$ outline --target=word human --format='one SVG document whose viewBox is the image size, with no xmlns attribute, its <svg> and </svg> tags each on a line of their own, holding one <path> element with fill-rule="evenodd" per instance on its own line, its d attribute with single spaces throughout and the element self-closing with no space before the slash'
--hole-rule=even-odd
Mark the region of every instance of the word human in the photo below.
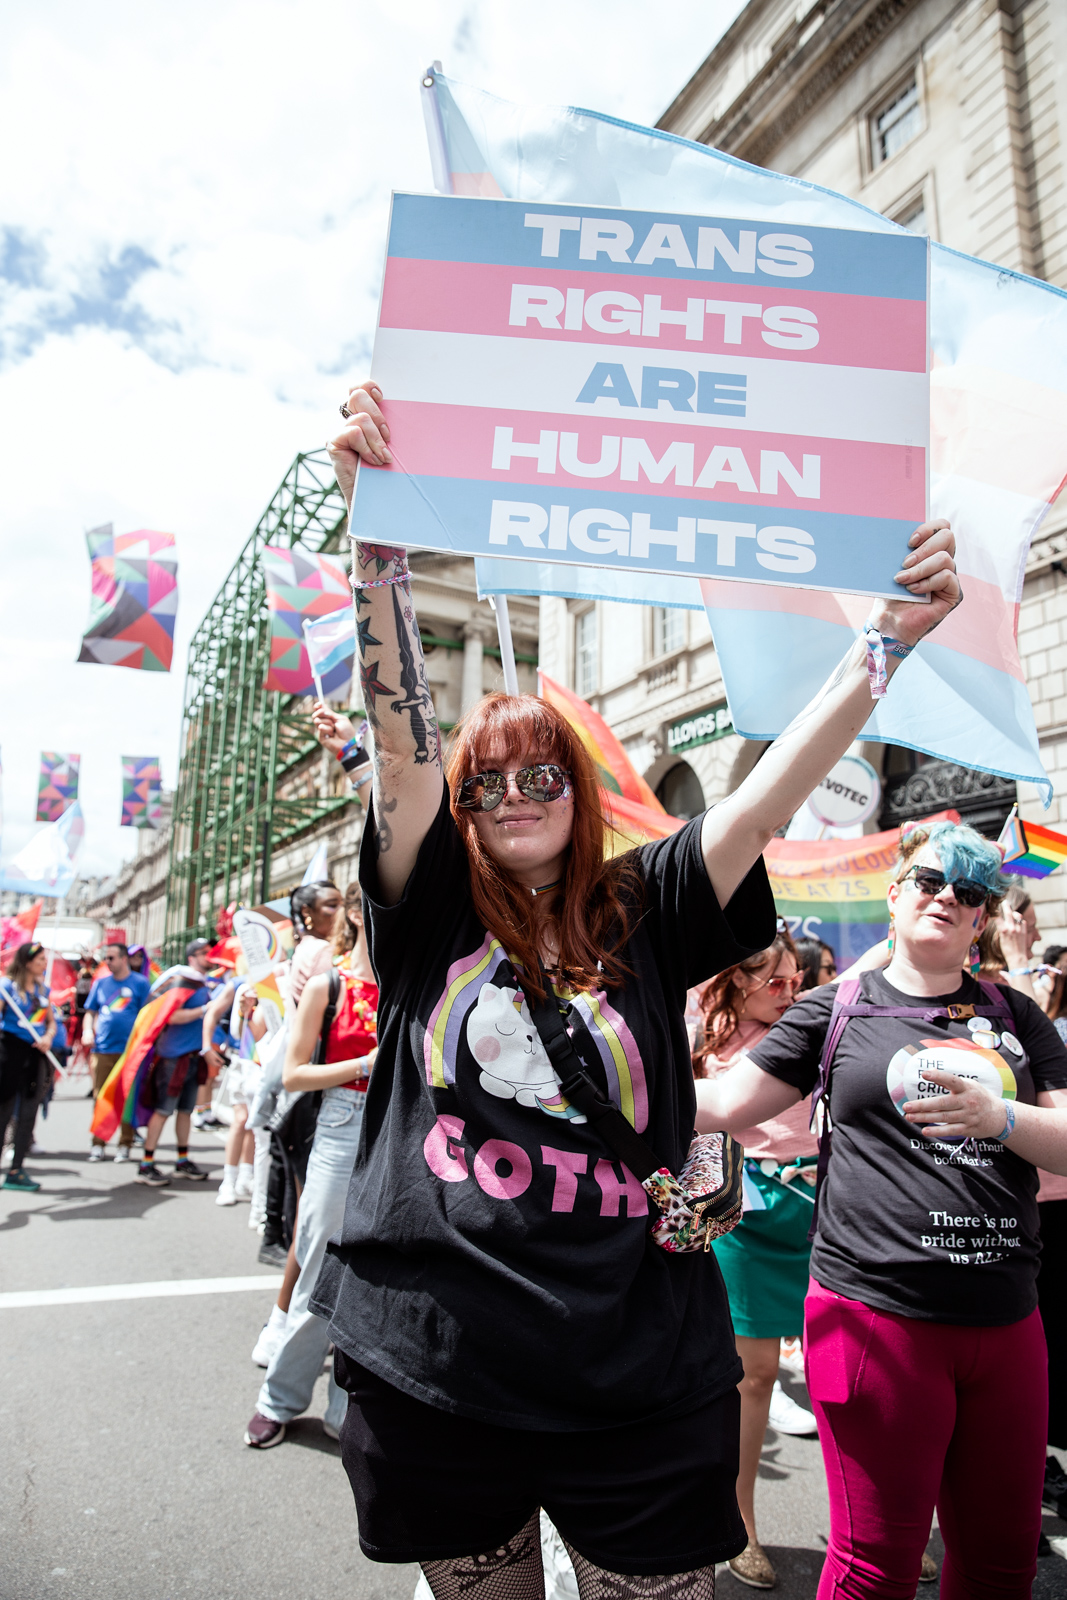
<svg viewBox="0 0 1067 1600">
<path fill-rule="evenodd" d="M 726 483 L 747 494 L 777 495 L 782 483 L 798 498 L 819 500 L 821 491 L 821 456 L 803 453 L 799 465 L 782 450 L 760 449 L 758 463 L 751 449 L 752 465 L 742 446 L 713 444 L 697 470 L 696 444 L 687 440 L 669 441 L 658 458 L 645 438 L 602 434 L 597 458 L 588 460 L 579 455 L 579 433 L 542 428 L 536 441 L 515 440 L 513 427 L 497 425 L 494 430 L 492 470 L 509 471 L 515 459 L 535 459 L 537 475 L 554 476 L 559 472 L 586 479 L 613 476 L 617 471 L 622 481 L 639 482 L 642 477 L 659 485 L 671 478 L 677 486 L 707 488 Z"/>
<path fill-rule="evenodd" d="M 715 271 L 720 261 L 732 273 L 753 277 L 757 272 L 776 278 L 798 278 L 810 275 L 815 266 L 811 241 L 797 234 L 739 229 L 736 245 L 720 227 L 697 226 L 694 257 L 692 224 L 687 229 L 677 222 L 653 221 L 635 253 L 630 253 L 635 241 L 634 229 L 623 219 L 527 213 L 524 218 L 525 228 L 541 230 L 541 257 L 559 259 L 564 235 L 577 234 L 577 260 L 595 262 L 602 256 L 614 263 L 654 266 L 657 261 L 668 260 L 679 268 Z"/>
</svg>

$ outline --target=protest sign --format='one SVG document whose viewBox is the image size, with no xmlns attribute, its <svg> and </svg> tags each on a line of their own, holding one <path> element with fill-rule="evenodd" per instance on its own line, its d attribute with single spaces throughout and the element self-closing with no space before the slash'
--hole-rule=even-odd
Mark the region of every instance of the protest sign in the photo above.
<svg viewBox="0 0 1067 1600">
<path fill-rule="evenodd" d="M 927 241 L 923 237 L 595 207 L 396 194 L 372 371 L 384 390 L 395 464 L 389 469 L 360 468 L 351 530 L 355 535 L 471 554 L 550 561 L 901 597 L 894 575 L 926 510 L 929 394 L 927 371 Z"/>
</svg>

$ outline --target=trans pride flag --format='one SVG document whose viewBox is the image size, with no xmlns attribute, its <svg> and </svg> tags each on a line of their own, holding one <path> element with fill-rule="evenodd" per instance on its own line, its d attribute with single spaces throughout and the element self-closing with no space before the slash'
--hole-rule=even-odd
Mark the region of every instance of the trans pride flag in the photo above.
<svg viewBox="0 0 1067 1600">
<path fill-rule="evenodd" d="M 268 606 L 271 616 L 270 664 L 264 688 L 290 694 L 306 694 L 313 690 L 313 676 L 303 632 L 303 622 L 335 612 L 344 604 L 351 605 L 351 592 L 347 576 L 338 559 L 297 548 L 264 546 L 262 556 Z"/>
<path fill-rule="evenodd" d="M 78 661 L 122 666 L 140 670 L 168 672 L 171 667 L 177 600 L 175 539 L 172 534 L 141 530 L 115 536 L 112 523 L 86 532 L 86 538 L 92 565 L 92 604 L 89 624 L 82 641 Z"/>
<path fill-rule="evenodd" d="M 80 755 L 54 752 L 42 752 L 39 777 L 36 821 L 55 822 L 77 801 L 80 769 Z"/>
<path fill-rule="evenodd" d="M 351 688 L 356 642 L 353 606 L 349 603 L 322 616 L 305 617 L 303 621 L 304 639 L 317 692 L 329 697 L 347 696 Z"/>
<path fill-rule="evenodd" d="M 907 746 L 970 767 L 1037 784 L 1051 798 L 1016 644 L 1018 609 L 1029 542 L 1067 476 L 1067 294 L 1048 285 L 931 244 L 932 428 L 931 514 L 952 520 L 965 602 L 901 667 L 889 696 L 878 704 L 860 737 Z M 855 201 L 810 183 L 749 165 L 699 144 L 581 109 L 510 104 L 431 72 L 424 77 L 423 99 L 436 187 L 446 193 L 611 205 L 867 231 L 897 231 L 897 225 Z M 737 731 L 765 740 L 779 734 L 825 681 L 863 625 L 870 602 L 853 597 L 709 580 L 701 586 Z M 623 599 L 595 568 L 571 568 L 535 592 Z M 692 605 L 693 581 L 679 581 L 675 600 L 665 599 L 661 584 L 653 604 Z M 531 563 L 523 563 L 515 591 L 530 592 Z"/>
</svg>

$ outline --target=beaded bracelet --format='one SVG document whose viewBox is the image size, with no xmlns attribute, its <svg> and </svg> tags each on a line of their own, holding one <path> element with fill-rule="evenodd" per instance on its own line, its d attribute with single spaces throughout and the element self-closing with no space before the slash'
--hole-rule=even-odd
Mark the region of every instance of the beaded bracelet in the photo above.
<svg viewBox="0 0 1067 1600">
<path fill-rule="evenodd" d="M 408 582 L 410 575 L 410 570 L 405 566 L 393 575 L 375 580 L 357 581 L 354 575 L 350 577 L 350 585 L 353 591 Z"/>
<path fill-rule="evenodd" d="M 887 652 L 903 660 L 912 653 L 913 647 L 891 637 L 882 635 L 869 621 L 864 628 L 867 669 L 872 698 L 884 698 L 887 692 L 888 676 L 886 661 Z"/>
</svg>

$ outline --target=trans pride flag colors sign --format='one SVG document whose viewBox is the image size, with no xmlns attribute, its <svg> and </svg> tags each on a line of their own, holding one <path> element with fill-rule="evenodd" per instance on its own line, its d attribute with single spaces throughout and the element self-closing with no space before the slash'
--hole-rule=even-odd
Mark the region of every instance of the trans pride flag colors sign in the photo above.
<svg viewBox="0 0 1067 1600">
<path fill-rule="evenodd" d="M 42 752 L 39 776 L 36 821 L 51 822 L 57 821 L 77 800 L 80 768 L 80 755 L 54 752 Z"/>
<path fill-rule="evenodd" d="M 396 194 L 373 366 L 384 393 L 395 463 L 389 469 L 360 468 L 351 529 L 357 535 L 482 556 L 533 557 L 567 563 L 855 593 L 901 596 L 893 578 L 926 511 L 929 386 L 927 371 L 927 241 L 921 237 L 810 226 L 755 225 L 717 215 Z"/>
<path fill-rule="evenodd" d="M 1030 541 L 1067 477 L 1067 294 L 1053 286 L 964 255 L 934 241 L 930 247 L 931 436 L 930 511 L 952 520 L 965 599 L 953 616 L 909 657 L 861 737 L 907 746 L 966 766 L 1037 784 L 1051 798 L 1016 642 L 1018 609 Z M 423 99 L 436 187 L 447 194 L 649 208 L 747 219 L 745 227 L 806 233 L 808 226 L 902 235 L 898 225 L 854 200 L 806 181 L 749 165 L 706 146 L 576 107 L 511 104 L 430 70 L 424 75 Z M 867 606 L 844 592 L 835 597 L 806 588 L 720 582 L 711 577 L 702 586 L 736 729 L 751 738 L 772 738 L 782 731 L 830 674 L 862 626 Z M 524 566 L 520 592 L 566 593 L 584 598 L 641 599 L 593 565 L 546 570 L 544 557 Z M 698 583 L 662 578 L 652 603 L 690 606 L 701 597 Z M 496 562 L 481 582 L 485 592 L 505 592 Z"/>
</svg>

